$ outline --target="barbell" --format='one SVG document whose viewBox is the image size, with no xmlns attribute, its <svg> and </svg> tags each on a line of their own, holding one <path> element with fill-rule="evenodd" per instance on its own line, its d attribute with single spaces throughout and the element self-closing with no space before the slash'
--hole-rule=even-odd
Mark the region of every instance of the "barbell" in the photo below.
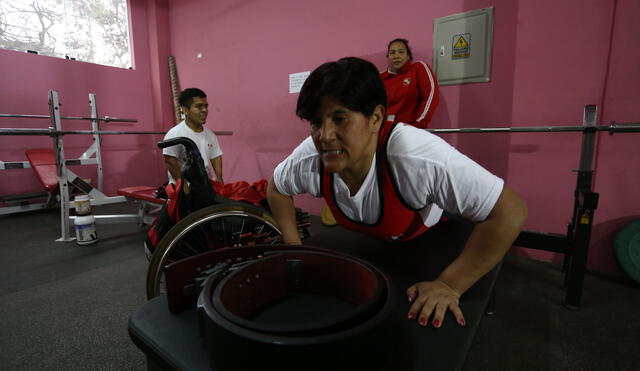
<svg viewBox="0 0 640 371">
<path fill-rule="evenodd" d="M 71 120 L 96 120 L 110 122 L 137 122 L 136 119 L 123 118 L 119 118 L 107 116 L 99 117 L 91 118 L 93 117 L 69 117 L 65 116 L 60 119 Z M 19 114 L 0 114 L 0 118 L 23 118 L 46 119 L 51 119 L 51 116 L 47 115 L 41 115 Z"/>
<path fill-rule="evenodd" d="M 424 129 L 432 133 L 440 133 L 444 134 L 451 133 L 490 133 L 513 132 L 519 133 L 528 132 L 576 132 L 591 133 L 603 131 L 609 132 L 610 135 L 617 133 L 640 132 L 640 123 L 620 123 L 612 122 L 608 125 L 590 126 L 539 126 L 517 127 L 499 127 L 477 128 L 456 128 Z M 0 128 L 0 135 L 43 135 L 52 136 L 57 135 L 90 134 L 109 135 L 132 134 L 166 134 L 166 131 L 119 131 L 101 130 L 97 131 L 87 130 L 54 130 L 52 126 L 46 129 L 28 128 Z M 214 131 L 215 135 L 225 136 L 232 135 L 233 131 Z M 128 122 L 136 122 L 132 119 L 121 119 L 109 118 L 110 121 L 123 120 L 133 120 Z M 0 117 L 8 117 L 8 115 L 0 115 Z"/>
<path fill-rule="evenodd" d="M 166 134 L 166 131 L 123 131 L 101 130 L 93 131 L 95 130 L 55 130 L 52 126 L 46 129 L 32 128 L 0 128 L 0 135 L 44 135 L 49 136 L 64 135 L 87 134 L 110 135 L 133 134 Z M 215 134 L 219 136 L 229 136 L 233 135 L 233 131 L 214 131 Z"/>
<path fill-rule="evenodd" d="M 461 128 L 439 129 L 425 129 L 428 131 L 434 133 L 488 133 L 511 132 L 577 132 L 590 133 L 602 131 L 606 131 L 610 134 L 626 132 L 640 132 L 640 123 L 617 123 L 613 120 L 609 125 L 589 126 L 539 126 L 517 127 L 503 127 L 481 128 Z"/>
</svg>

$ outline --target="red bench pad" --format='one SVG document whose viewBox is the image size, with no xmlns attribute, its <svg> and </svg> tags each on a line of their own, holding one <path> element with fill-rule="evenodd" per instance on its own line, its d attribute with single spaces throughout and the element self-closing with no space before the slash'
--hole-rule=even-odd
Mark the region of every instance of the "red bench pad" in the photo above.
<svg viewBox="0 0 640 371">
<path fill-rule="evenodd" d="M 53 150 L 51 149 L 27 149 L 25 152 L 31 166 L 34 170 L 38 178 L 46 191 L 54 193 L 53 192 L 57 191 L 59 185 L 56 166 L 56 162 Z"/>
<path fill-rule="evenodd" d="M 159 198 L 155 196 L 156 187 L 146 186 L 134 186 L 132 187 L 127 187 L 118 189 L 117 192 L 120 195 L 130 198 L 139 200 L 143 200 L 148 202 L 155 203 L 161 205 L 165 202 L 165 199 Z"/>
</svg>

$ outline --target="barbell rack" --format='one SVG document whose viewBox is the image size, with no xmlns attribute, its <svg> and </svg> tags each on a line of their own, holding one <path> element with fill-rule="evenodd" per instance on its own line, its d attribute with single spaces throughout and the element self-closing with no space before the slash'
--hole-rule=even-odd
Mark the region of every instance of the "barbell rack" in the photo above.
<svg viewBox="0 0 640 371">
<path fill-rule="evenodd" d="M 51 90 L 48 94 L 50 115 L 10 114 L 0 114 L 0 118 L 43 119 L 49 119 L 52 125 L 47 128 L 0 128 L 0 135 L 37 136 L 51 136 L 53 140 L 57 176 L 59 185 L 61 212 L 61 237 L 55 241 L 71 241 L 75 239 L 70 233 L 70 222 L 76 217 L 70 216 L 70 207 L 75 207 L 70 200 L 69 183 L 91 197 L 91 204 L 95 206 L 109 204 L 125 202 L 126 198 L 122 196 L 108 196 L 103 193 L 103 173 L 101 149 L 101 135 L 164 135 L 167 131 L 111 130 L 100 130 L 100 122 L 117 122 L 136 123 L 136 119 L 105 116 L 98 116 L 96 98 L 95 94 L 89 93 L 90 117 L 62 116 L 60 112 L 61 105 L 57 91 Z M 64 152 L 63 135 L 90 135 L 94 138 L 91 145 L 78 159 L 66 159 Z M 86 182 L 69 169 L 67 165 L 97 165 L 98 181 L 97 188 Z M 122 214 L 118 215 L 95 215 L 96 224 L 126 222 L 133 222 L 144 223 L 140 214 Z M 91 120 L 92 130 L 62 130 L 62 120 Z M 31 167 L 27 161 L 12 162 L 0 162 L 0 169 L 5 170 Z M 12 207 L 3 211 L 14 212 L 41 209 L 50 205 L 50 201 L 35 205 L 30 204 L 28 208 Z M 226 136 L 234 135 L 232 131 L 214 131 L 215 135 Z"/>
</svg>

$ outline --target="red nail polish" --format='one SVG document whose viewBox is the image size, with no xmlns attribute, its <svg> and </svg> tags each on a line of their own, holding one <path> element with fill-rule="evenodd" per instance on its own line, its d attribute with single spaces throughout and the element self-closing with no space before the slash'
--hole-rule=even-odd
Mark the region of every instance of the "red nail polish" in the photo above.
<svg viewBox="0 0 640 371">
<path fill-rule="evenodd" d="M 415 313 L 411 312 L 408 314 L 408 319 L 410 320 L 414 318 L 415 318 Z"/>
<path fill-rule="evenodd" d="M 462 318 L 459 322 L 460 325 L 465 326 L 466 324 L 465 320 L 463 319 Z"/>
<path fill-rule="evenodd" d="M 412 302 L 413 301 L 413 297 L 409 295 L 408 298 L 409 302 Z"/>
<path fill-rule="evenodd" d="M 426 320 L 425 318 L 420 318 L 419 323 L 421 326 L 425 326 L 427 321 Z"/>
<path fill-rule="evenodd" d="M 440 326 L 440 321 L 436 319 L 433 322 L 433 326 L 437 328 L 441 327 Z"/>
</svg>

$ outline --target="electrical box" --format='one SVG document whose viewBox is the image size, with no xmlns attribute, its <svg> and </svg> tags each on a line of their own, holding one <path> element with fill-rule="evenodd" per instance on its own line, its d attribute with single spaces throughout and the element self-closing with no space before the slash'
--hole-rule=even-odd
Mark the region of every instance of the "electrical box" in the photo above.
<svg viewBox="0 0 640 371">
<path fill-rule="evenodd" d="M 488 7 L 435 19 L 433 25 L 433 62 L 437 80 L 439 85 L 449 85 L 476 82 L 490 82 L 491 74 L 492 40 L 493 34 L 493 7 Z"/>
</svg>

